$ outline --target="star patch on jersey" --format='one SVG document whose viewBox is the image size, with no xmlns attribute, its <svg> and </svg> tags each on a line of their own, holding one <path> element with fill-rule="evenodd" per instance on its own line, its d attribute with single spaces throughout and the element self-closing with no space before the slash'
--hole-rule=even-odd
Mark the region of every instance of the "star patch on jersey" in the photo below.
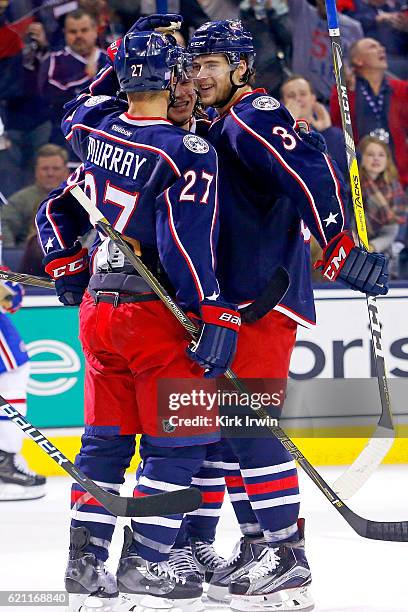
<svg viewBox="0 0 408 612">
<path fill-rule="evenodd" d="M 183 142 L 187 149 L 195 153 L 204 154 L 209 151 L 209 144 L 202 138 L 196 135 L 192 134 L 188 134 L 183 138 Z"/>
<path fill-rule="evenodd" d="M 93 96 L 88 99 L 84 104 L 84 106 L 89 107 L 95 106 L 105 101 L 105 100 L 109 100 L 111 98 L 109 96 L 101 95 L 99 96 Z"/>
<path fill-rule="evenodd" d="M 280 107 L 280 104 L 278 100 L 270 96 L 260 96 L 255 99 L 252 103 L 253 107 L 259 110 L 267 111 L 276 109 Z"/>
</svg>

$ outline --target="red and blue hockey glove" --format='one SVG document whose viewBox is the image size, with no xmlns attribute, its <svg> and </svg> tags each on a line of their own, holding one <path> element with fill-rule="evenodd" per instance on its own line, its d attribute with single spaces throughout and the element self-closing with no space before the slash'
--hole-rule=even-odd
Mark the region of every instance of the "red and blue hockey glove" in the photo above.
<svg viewBox="0 0 408 612">
<path fill-rule="evenodd" d="M 204 300 L 201 304 L 201 316 L 202 324 L 197 341 L 191 343 L 187 350 L 187 355 L 205 369 L 204 378 L 214 378 L 223 374 L 230 366 L 234 358 L 241 321 L 239 313 L 229 304 L 224 302 L 219 302 L 215 303 L 209 300 Z"/>
<path fill-rule="evenodd" d="M 386 257 L 380 253 L 370 253 L 361 248 L 356 246 L 351 238 L 345 231 L 336 236 L 328 243 L 323 252 L 323 260 L 316 262 L 315 269 L 322 268 L 322 275 L 330 281 L 340 280 L 350 288 L 374 296 L 388 294 L 388 263 Z"/>
<path fill-rule="evenodd" d="M 170 29 L 179 29 L 183 20 L 182 16 L 178 14 L 151 14 L 153 15 L 143 16 L 138 19 L 127 33 L 133 32 L 146 31 L 160 31 Z"/>
<path fill-rule="evenodd" d="M 60 302 L 67 306 L 74 306 L 80 304 L 84 293 L 88 285 L 90 276 L 89 269 L 89 261 L 87 249 L 82 247 L 81 243 L 78 240 L 72 247 L 50 253 L 43 260 L 45 270 L 55 282 L 55 289 Z"/>
<path fill-rule="evenodd" d="M 24 288 L 18 283 L 12 281 L 8 281 L 2 280 L 0 283 L 0 307 L 6 312 L 11 313 L 15 313 L 21 306 L 24 294 Z M 5 266 L 1 266 L 0 270 L 9 270 L 9 268 Z"/>
<path fill-rule="evenodd" d="M 299 135 L 303 141 L 317 150 L 323 153 L 328 153 L 327 145 L 323 135 L 318 132 L 314 130 L 311 130 L 309 125 L 306 120 L 301 119 L 296 121 L 295 130 Z"/>
</svg>

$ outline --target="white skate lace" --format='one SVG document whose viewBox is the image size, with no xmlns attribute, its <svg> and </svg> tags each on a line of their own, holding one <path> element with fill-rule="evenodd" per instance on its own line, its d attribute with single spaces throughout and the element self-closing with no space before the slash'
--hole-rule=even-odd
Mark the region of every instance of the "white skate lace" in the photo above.
<svg viewBox="0 0 408 612">
<path fill-rule="evenodd" d="M 29 469 L 27 464 L 25 460 L 21 455 L 17 454 L 13 456 L 13 459 L 14 465 L 17 470 L 25 474 L 25 475 L 32 476 L 32 477 L 36 476 L 35 472 Z"/>
<path fill-rule="evenodd" d="M 192 553 L 190 547 L 186 548 L 178 549 L 173 549 L 170 553 L 169 564 L 172 569 L 176 575 L 181 575 L 186 574 L 197 573 L 198 570 L 193 558 Z"/>
<path fill-rule="evenodd" d="M 226 566 L 230 566 L 234 564 L 240 557 L 242 553 L 242 539 L 235 544 L 235 545 L 230 557 L 226 560 L 225 564 Z"/>
<path fill-rule="evenodd" d="M 195 543 L 195 548 L 197 553 L 198 561 L 204 565 L 208 566 L 211 569 L 217 568 L 222 565 L 225 565 L 227 562 L 224 558 L 217 554 L 212 544 L 207 542 L 197 541 Z"/>
<path fill-rule="evenodd" d="M 162 576 L 171 580 L 173 580 L 177 583 L 185 584 L 186 580 L 185 576 L 181 576 L 177 573 L 174 570 L 167 561 L 163 561 L 165 562 L 151 563 L 150 562 L 150 566 L 154 572 L 155 577 L 160 577 Z"/>
<path fill-rule="evenodd" d="M 249 570 L 248 575 L 250 582 L 254 581 L 266 575 L 277 567 L 280 557 L 276 553 L 278 549 L 276 548 L 266 547 L 261 553 L 259 557 L 258 562 Z"/>
</svg>

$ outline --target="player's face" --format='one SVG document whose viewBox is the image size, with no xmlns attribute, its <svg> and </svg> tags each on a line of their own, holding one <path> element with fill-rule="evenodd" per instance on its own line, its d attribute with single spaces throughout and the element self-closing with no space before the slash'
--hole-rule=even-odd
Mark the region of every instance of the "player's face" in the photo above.
<svg viewBox="0 0 408 612">
<path fill-rule="evenodd" d="M 192 115 L 197 98 L 197 96 L 193 81 L 190 80 L 186 81 L 178 82 L 175 89 L 175 100 L 169 108 L 168 113 L 168 119 L 177 125 L 182 126 L 188 123 Z"/>
<path fill-rule="evenodd" d="M 206 55 L 199 56 L 193 59 L 192 68 L 192 77 L 196 84 L 201 100 L 205 106 L 210 106 L 220 103 L 228 97 L 231 87 L 230 74 L 232 69 L 225 55 L 218 54 Z"/>
<path fill-rule="evenodd" d="M 36 183 L 46 191 L 50 191 L 56 188 L 59 184 L 65 180 L 68 174 L 67 167 L 63 159 L 58 155 L 51 155 L 53 156 L 42 157 L 40 156 L 37 160 L 35 170 L 35 177 Z"/>
<path fill-rule="evenodd" d="M 285 105 L 289 105 L 291 112 L 293 108 L 298 109 L 299 113 L 305 117 L 309 117 L 312 113 L 315 100 L 315 96 L 313 94 L 307 81 L 301 78 L 295 79 L 283 85 L 282 90 L 282 100 Z M 294 117 L 299 119 L 300 117 Z"/>
<path fill-rule="evenodd" d="M 354 62 L 357 68 L 368 69 L 381 69 L 386 70 L 388 66 L 386 52 L 385 48 L 378 42 L 374 39 L 368 38 L 360 40 L 357 47 Z"/>
<path fill-rule="evenodd" d="M 384 149 L 380 144 L 374 143 L 370 143 L 366 148 L 362 156 L 362 165 L 363 167 L 369 175 L 378 175 L 383 172 L 386 168 L 387 164 L 387 157 L 386 153 Z"/>
<path fill-rule="evenodd" d="M 84 57 L 90 54 L 95 46 L 97 38 L 97 29 L 95 24 L 91 18 L 87 15 L 85 15 L 79 19 L 67 18 L 64 31 L 66 43 L 74 52 Z"/>
</svg>

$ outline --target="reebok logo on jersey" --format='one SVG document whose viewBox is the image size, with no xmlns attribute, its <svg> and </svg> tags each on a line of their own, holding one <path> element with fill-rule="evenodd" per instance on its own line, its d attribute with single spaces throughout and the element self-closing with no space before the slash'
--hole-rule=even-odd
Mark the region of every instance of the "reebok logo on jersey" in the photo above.
<svg viewBox="0 0 408 612">
<path fill-rule="evenodd" d="M 111 128 L 113 131 L 118 132 L 128 137 L 130 137 L 132 136 L 132 132 L 119 125 L 114 124 Z"/>
<path fill-rule="evenodd" d="M 187 149 L 195 153 L 204 154 L 209 151 L 209 144 L 202 138 L 196 135 L 192 134 L 188 134 L 183 138 L 183 142 Z"/>
<path fill-rule="evenodd" d="M 252 103 L 253 107 L 259 110 L 267 111 L 270 110 L 274 110 L 280 107 L 279 101 L 274 98 L 270 96 L 260 96 L 255 99 Z"/>
</svg>

